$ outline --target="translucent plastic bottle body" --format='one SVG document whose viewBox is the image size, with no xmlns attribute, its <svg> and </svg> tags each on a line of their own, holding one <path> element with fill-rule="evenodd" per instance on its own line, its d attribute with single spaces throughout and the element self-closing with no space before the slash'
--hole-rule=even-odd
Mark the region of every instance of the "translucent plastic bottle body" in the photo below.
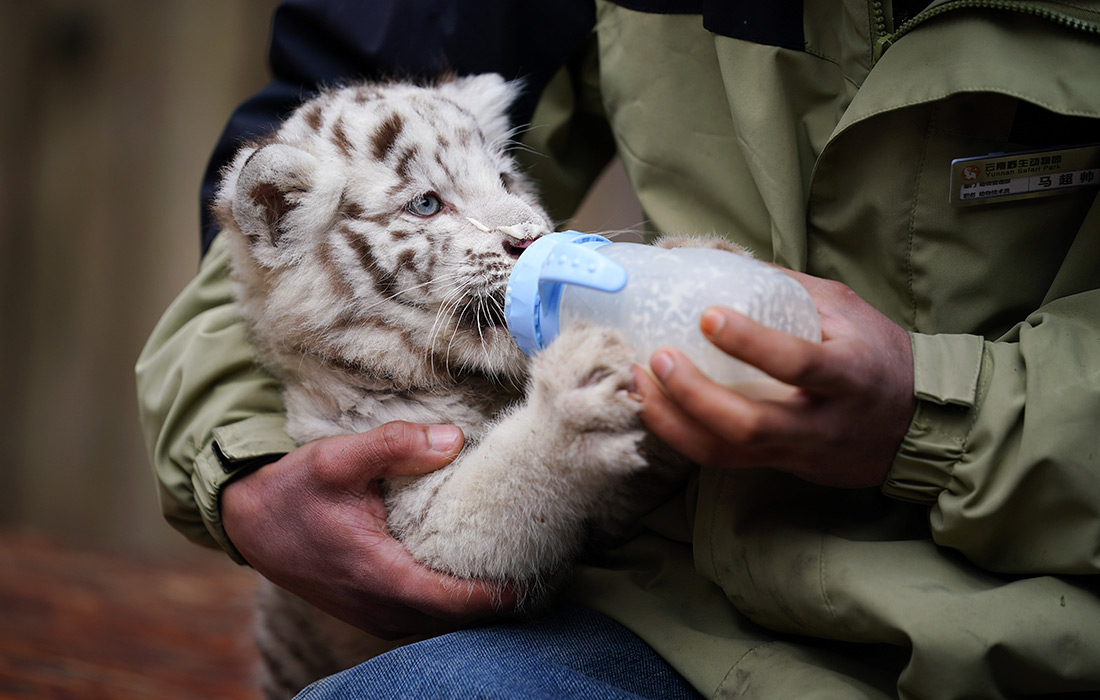
<svg viewBox="0 0 1100 700">
<path fill-rule="evenodd" d="M 820 341 L 820 324 L 817 311 L 805 289 L 782 271 L 746 256 L 713 249 L 693 248 L 664 249 L 633 243 L 610 243 L 595 250 L 625 267 L 628 275 L 627 285 L 615 293 L 569 284 L 562 289 L 558 321 L 561 329 L 581 320 L 616 328 L 623 333 L 643 364 L 658 347 L 669 345 L 681 350 L 713 381 L 755 395 L 774 393 L 777 383 L 758 370 L 727 355 L 705 339 L 698 326 L 703 311 L 714 304 L 729 307 L 765 325 L 808 340 Z"/>
</svg>

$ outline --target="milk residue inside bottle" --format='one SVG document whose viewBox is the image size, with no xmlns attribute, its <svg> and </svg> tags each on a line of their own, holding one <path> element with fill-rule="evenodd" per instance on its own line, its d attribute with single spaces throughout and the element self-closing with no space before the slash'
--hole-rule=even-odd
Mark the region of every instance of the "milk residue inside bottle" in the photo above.
<svg viewBox="0 0 1100 700">
<path fill-rule="evenodd" d="M 658 347 L 672 346 L 682 350 L 711 380 L 753 396 L 771 396 L 784 394 L 784 386 L 764 373 L 724 353 L 707 340 L 699 329 L 700 316 L 708 307 L 717 305 L 731 308 L 771 328 L 817 343 L 821 337 L 819 315 L 809 295 L 801 285 L 778 269 L 747 256 L 710 248 L 663 248 L 633 243 L 613 243 L 604 237 L 571 232 L 549 234 L 535 241 L 521 254 L 510 277 L 505 303 L 508 329 L 524 352 L 531 355 L 546 347 L 562 329 L 580 321 L 612 327 L 621 332 L 643 366 Z"/>
</svg>

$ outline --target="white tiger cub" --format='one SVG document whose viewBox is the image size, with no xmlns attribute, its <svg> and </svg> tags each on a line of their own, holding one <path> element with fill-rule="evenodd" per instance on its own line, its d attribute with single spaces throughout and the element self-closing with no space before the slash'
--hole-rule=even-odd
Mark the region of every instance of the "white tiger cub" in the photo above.
<svg viewBox="0 0 1100 700">
<path fill-rule="evenodd" d="M 262 361 L 284 383 L 289 433 L 297 442 L 372 429 L 390 420 L 458 424 L 466 434 L 466 448 L 450 466 L 424 476 L 388 480 L 384 485 L 389 527 L 421 563 L 460 577 L 519 581 L 536 588 L 548 573 L 568 567 L 592 527 L 608 532 L 643 507 L 628 477 L 644 468 L 638 398 L 630 393 L 632 353 L 614 332 L 590 328 L 567 332 L 530 364 L 511 339 L 503 322 L 503 292 L 515 259 L 531 241 L 553 229 L 532 188 L 506 152 L 511 137 L 506 112 L 518 89 L 495 74 L 447 80 L 429 88 L 401 83 L 359 85 L 328 91 L 300 106 L 272 136 L 242 149 L 224 173 L 215 209 L 230 244 L 237 297 Z M 298 644 L 292 654 L 266 649 L 269 697 L 288 695 L 312 680 L 363 660 L 354 633 L 274 587 L 264 591 L 268 645 Z M 278 640 L 280 624 L 294 630 Z"/>
</svg>

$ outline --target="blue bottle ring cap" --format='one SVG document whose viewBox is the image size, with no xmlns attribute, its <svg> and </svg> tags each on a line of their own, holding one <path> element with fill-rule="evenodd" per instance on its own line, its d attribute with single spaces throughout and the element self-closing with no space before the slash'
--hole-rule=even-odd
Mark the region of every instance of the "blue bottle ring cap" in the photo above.
<svg viewBox="0 0 1100 700">
<path fill-rule="evenodd" d="M 622 267 L 594 250 L 611 242 L 602 236 L 569 231 L 548 234 L 534 241 L 519 257 L 510 276 L 505 295 L 505 317 L 509 331 L 519 347 L 526 355 L 533 355 L 548 345 L 558 334 L 558 310 L 563 284 L 573 284 L 618 292 L 626 283 L 626 274 Z"/>
</svg>

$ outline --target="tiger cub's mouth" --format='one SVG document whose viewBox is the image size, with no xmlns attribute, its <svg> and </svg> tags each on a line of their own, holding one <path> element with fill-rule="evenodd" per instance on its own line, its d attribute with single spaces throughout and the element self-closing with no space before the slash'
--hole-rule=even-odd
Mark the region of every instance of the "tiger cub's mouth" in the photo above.
<svg viewBox="0 0 1100 700">
<path fill-rule="evenodd" d="M 518 259 L 525 249 L 531 245 L 535 239 L 518 239 L 507 237 L 503 241 L 503 248 L 506 254 L 511 258 Z"/>
</svg>

